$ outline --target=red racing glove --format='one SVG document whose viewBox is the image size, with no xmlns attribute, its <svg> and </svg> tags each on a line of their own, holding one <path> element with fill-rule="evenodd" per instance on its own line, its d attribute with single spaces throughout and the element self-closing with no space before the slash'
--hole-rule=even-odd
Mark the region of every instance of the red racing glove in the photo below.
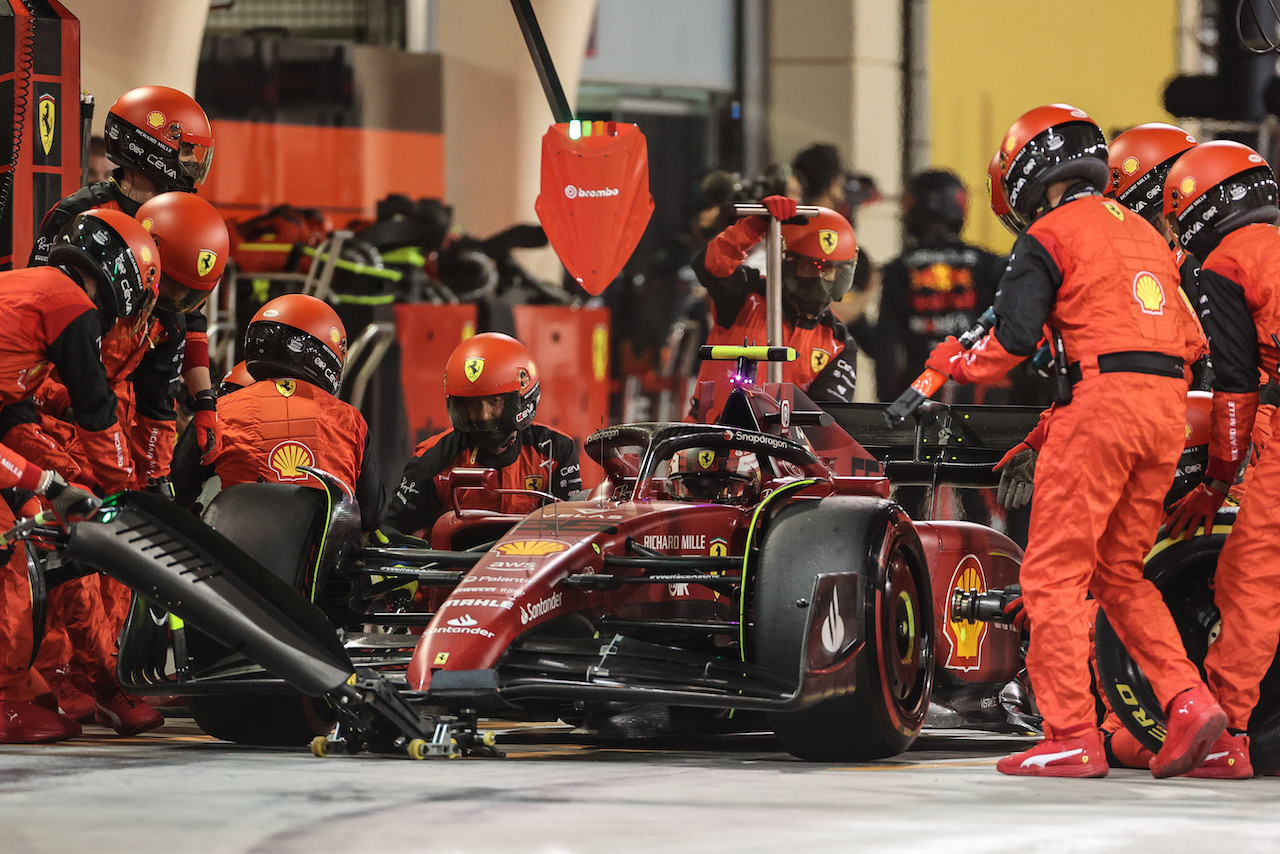
<svg viewBox="0 0 1280 854">
<path fill-rule="evenodd" d="M 1166 514 L 1165 523 L 1170 537 L 1178 539 L 1185 530 L 1189 536 L 1194 536 L 1197 530 L 1203 527 L 1203 533 L 1208 534 L 1212 532 L 1213 522 L 1218 511 L 1225 502 L 1230 485 L 1224 481 L 1209 479 L 1197 486 L 1173 505 Z"/>
<path fill-rule="evenodd" d="M 1019 585 L 1012 585 L 1006 589 L 1006 594 L 1015 593 L 1014 597 L 1002 604 L 1002 610 L 1008 624 L 1013 626 L 1020 631 L 1028 630 L 1029 617 L 1025 609 L 1023 597 Z"/>
<path fill-rule="evenodd" d="M 222 445 L 221 428 L 216 409 L 216 394 L 211 388 L 195 393 L 195 410 L 192 427 L 195 431 L 196 443 L 201 452 L 201 465 L 209 465 L 220 454 Z"/>
<path fill-rule="evenodd" d="M 938 344 L 926 359 L 925 366 L 935 370 L 949 377 L 952 375 L 956 363 L 961 357 L 964 352 L 964 347 L 955 336 L 949 336 Z"/>
<path fill-rule="evenodd" d="M 761 204 L 768 209 L 773 218 L 783 222 L 791 219 L 797 215 L 797 202 L 789 197 L 781 195 L 773 195 L 763 198 Z"/>
</svg>

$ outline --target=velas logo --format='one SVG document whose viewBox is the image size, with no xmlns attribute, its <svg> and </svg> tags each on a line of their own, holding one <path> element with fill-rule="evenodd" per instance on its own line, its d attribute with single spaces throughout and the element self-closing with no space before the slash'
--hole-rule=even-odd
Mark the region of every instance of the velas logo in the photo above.
<svg viewBox="0 0 1280 854">
<path fill-rule="evenodd" d="M 570 184 L 565 186 L 564 190 L 564 194 L 568 199 L 583 198 L 598 198 L 618 196 L 620 192 L 619 188 L 610 187 L 606 187 L 598 189 L 584 188 Z"/>
<path fill-rule="evenodd" d="M 309 476 L 306 472 L 301 471 L 301 467 L 314 465 L 314 455 L 306 445 L 298 441 L 290 440 L 278 444 L 271 452 L 268 457 L 270 467 L 275 473 L 278 479 L 283 482 L 300 481 L 306 480 Z"/>
<path fill-rule="evenodd" d="M 499 553 L 505 555 L 543 556 L 567 550 L 568 546 L 561 542 L 546 540 L 522 540 L 498 544 L 496 548 Z"/>
</svg>

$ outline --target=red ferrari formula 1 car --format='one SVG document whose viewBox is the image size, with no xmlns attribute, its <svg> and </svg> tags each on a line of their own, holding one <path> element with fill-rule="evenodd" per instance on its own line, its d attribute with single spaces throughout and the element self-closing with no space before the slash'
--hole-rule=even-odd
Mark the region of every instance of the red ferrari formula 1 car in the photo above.
<svg viewBox="0 0 1280 854">
<path fill-rule="evenodd" d="M 126 493 L 112 498 L 93 520 L 73 526 L 61 552 L 73 572 L 104 571 L 140 593 L 121 641 L 120 677 L 132 692 L 186 695 L 198 723 L 213 735 L 248 743 L 298 743 L 313 736 L 317 754 L 340 742 L 347 750 L 404 751 L 414 756 L 487 749 L 475 728 L 476 718 L 557 719 L 615 734 L 768 727 L 788 751 L 802 758 L 840 760 L 887 757 L 908 749 L 935 703 L 955 721 L 998 728 L 1011 725 L 999 694 L 1020 668 L 1020 637 L 1005 627 L 950 616 L 951 591 L 1003 587 L 1016 582 L 1021 550 L 993 529 L 969 523 L 912 521 L 889 497 L 890 480 L 988 484 L 991 461 L 1025 434 L 1035 412 L 927 406 L 910 431 L 886 429 L 878 405 L 820 408 L 789 384 L 755 384 L 753 360 L 778 352 L 734 349 L 716 356 L 739 358 L 739 381 L 712 398 L 717 424 L 631 424 L 597 431 L 584 448 L 604 469 L 606 479 L 583 500 L 549 503 L 523 518 L 457 509 L 435 525 L 432 550 L 397 544 L 369 548 L 358 539 L 355 508 L 341 486 L 317 471 L 327 490 L 246 483 L 220 493 L 200 521 L 152 495 Z M 459 472 L 452 490 L 489 488 L 491 472 Z M 847 430 L 867 435 L 864 447 Z"/>
</svg>

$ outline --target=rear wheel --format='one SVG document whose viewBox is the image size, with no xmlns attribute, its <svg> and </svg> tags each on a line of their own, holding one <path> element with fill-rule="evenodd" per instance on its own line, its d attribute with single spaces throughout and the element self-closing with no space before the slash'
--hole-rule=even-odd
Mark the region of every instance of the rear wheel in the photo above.
<svg viewBox="0 0 1280 854">
<path fill-rule="evenodd" d="M 841 508 L 844 512 L 814 516 L 800 504 L 781 512 L 762 552 L 757 597 L 757 649 L 760 662 L 782 673 L 798 673 L 812 619 L 824 621 L 816 642 L 824 646 L 842 631 L 834 621 L 841 611 L 836 596 L 848 594 L 848 584 L 823 585 L 821 575 L 856 572 L 857 607 L 850 609 L 862 647 L 856 654 L 851 683 L 836 684 L 831 696 L 803 709 L 767 715 L 778 739 L 787 751 L 802 759 L 840 761 L 880 759 L 902 753 L 910 747 L 923 725 L 932 691 L 934 659 L 934 631 L 928 574 L 919 540 L 909 519 L 895 504 L 881 503 Z M 814 545 L 828 520 L 840 523 L 832 530 L 842 562 L 831 561 L 830 544 Z M 801 599 L 812 599 L 812 608 L 796 609 Z M 838 660 L 820 671 L 840 667 Z M 806 679 L 816 679 L 812 666 Z M 797 611 L 813 611 L 812 618 Z"/>
<path fill-rule="evenodd" d="M 1220 616 L 1213 599 L 1213 582 L 1218 556 L 1227 534 L 1213 534 L 1175 541 L 1166 538 L 1157 543 L 1145 567 L 1145 575 L 1159 590 L 1174 620 L 1189 658 L 1201 668 L 1208 650 L 1220 632 Z M 1103 611 L 1099 612 L 1096 630 L 1096 646 L 1100 679 L 1109 701 L 1124 724 L 1147 748 L 1158 751 L 1163 741 L 1164 712 L 1140 667 L 1129 655 Z M 1251 753 L 1256 773 L 1263 774 L 1280 769 L 1280 665 L 1274 663 L 1261 682 L 1261 695 L 1250 724 Z M 1217 524 L 1231 523 L 1223 515 Z"/>
</svg>

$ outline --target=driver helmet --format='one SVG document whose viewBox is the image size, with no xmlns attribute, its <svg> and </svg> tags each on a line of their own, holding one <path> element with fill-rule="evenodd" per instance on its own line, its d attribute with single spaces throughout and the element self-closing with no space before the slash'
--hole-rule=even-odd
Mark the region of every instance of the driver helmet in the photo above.
<svg viewBox="0 0 1280 854">
<path fill-rule="evenodd" d="M 218 389 L 218 395 L 222 396 L 256 383 L 256 381 L 248 371 L 245 362 L 241 361 L 235 364 L 221 380 Z"/>
<path fill-rule="evenodd" d="M 49 253 L 48 265 L 75 271 L 93 281 L 96 287 L 94 301 L 98 308 L 104 330 L 109 329 L 119 318 L 146 317 L 156 301 L 162 265 L 155 242 L 139 222 L 119 210 L 101 208 L 86 211 L 73 217 L 56 237 Z"/>
<path fill-rule="evenodd" d="M 852 287 L 857 260 L 858 246 L 853 228 L 843 216 L 828 208 L 819 208 L 819 214 L 803 224 L 782 225 L 782 235 L 784 252 L 782 270 L 784 291 L 797 309 L 812 316 L 818 316 L 830 302 L 840 300 Z"/>
<path fill-rule="evenodd" d="M 178 90 L 162 86 L 144 86 L 126 92 L 111 106 L 105 121 L 104 132 L 108 159 L 120 166 L 137 170 L 148 177 L 160 192 L 177 190 L 190 193 L 207 179 L 213 157 L 214 141 L 208 117 L 194 99 Z"/>
<path fill-rule="evenodd" d="M 527 348 L 519 340 L 501 333 L 487 332 L 470 337 L 457 346 L 445 364 L 444 383 L 448 413 L 454 429 L 487 448 L 502 448 L 519 431 L 533 422 L 540 396 L 540 385 L 538 368 Z"/>
<path fill-rule="evenodd" d="M 760 494 L 759 470 L 750 464 L 749 455 L 735 450 L 692 447 L 677 452 L 672 460 L 668 477 L 670 495 L 676 499 L 728 504 L 745 504 L 754 501 Z"/>
<path fill-rule="evenodd" d="M 316 385 L 332 394 L 337 395 L 347 351 L 347 338 L 344 325 L 332 307 L 322 300 L 303 294 L 288 294 L 266 302 L 251 319 L 245 335 L 245 364 L 250 375 L 256 380 L 287 378 L 299 379 Z"/>
<path fill-rule="evenodd" d="M 1109 186 L 1111 177 L 1105 139 L 1098 125 L 1083 111 L 1066 104 L 1050 104 L 1030 110 L 1015 121 L 1006 133 L 1000 148 L 1001 182 L 1011 208 L 1029 222 L 1042 212 L 1048 204 L 1046 194 L 1050 184 L 1074 179 L 1087 182 L 1102 192 Z"/>
<path fill-rule="evenodd" d="M 1165 179 L 1174 162 L 1183 154 L 1198 143 L 1195 138 L 1179 127 L 1163 123 L 1147 123 L 1132 128 L 1118 135 L 1109 148 L 1111 182 L 1106 193 L 1127 208 L 1142 216 L 1158 228 L 1162 217 L 1162 198 Z"/>
<path fill-rule="evenodd" d="M 135 217 L 151 235 L 160 253 L 162 267 L 157 304 L 158 308 L 177 313 L 189 313 L 199 310 L 221 278 L 229 252 L 229 236 L 224 220 L 208 202 L 192 194 L 177 192 L 156 195 L 140 207 Z"/>
<path fill-rule="evenodd" d="M 1181 247 L 1202 262 L 1228 233 L 1244 226 L 1257 223 L 1274 223 L 1280 216 L 1280 193 L 1273 172 L 1262 156 L 1247 146 L 1233 141 L 1212 141 L 1195 146 L 1182 155 L 1171 167 L 1165 182 L 1163 212 Z"/>
</svg>

